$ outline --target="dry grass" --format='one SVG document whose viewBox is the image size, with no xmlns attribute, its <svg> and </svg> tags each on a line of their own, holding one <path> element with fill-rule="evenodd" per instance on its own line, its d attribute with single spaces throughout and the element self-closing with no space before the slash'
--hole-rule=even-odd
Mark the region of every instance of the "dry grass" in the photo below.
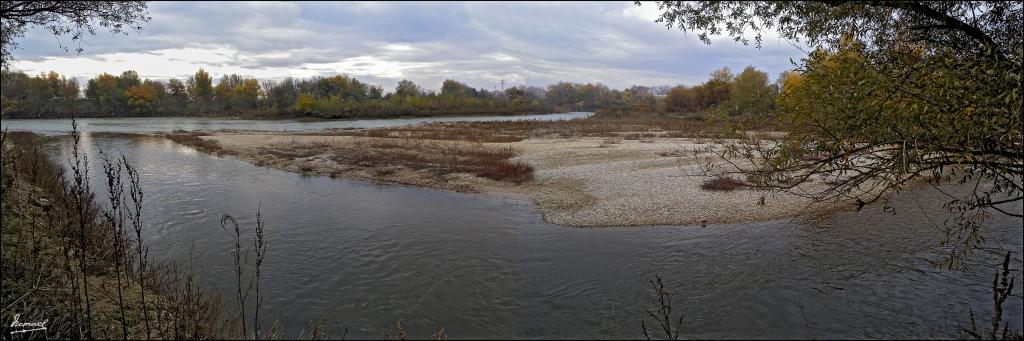
<svg viewBox="0 0 1024 341">
<path fill-rule="evenodd" d="M 381 178 L 386 178 L 402 170 L 418 171 L 441 177 L 449 174 L 466 173 L 499 181 L 522 182 L 532 178 L 533 168 L 524 162 L 508 160 L 518 155 L 519 151 L 511 147 L 500 147 L 471 142 L 389 138 L 355 138 L 350 140 L 338 141 L 317 141 L 301 140 L 297 142 L 285 142 L 285 145 L 275 144 L 254 149 L 255 153 L 281 161 L 295 163 L 299 171 L 306 173 L 315 173 L 326 170 L 320 164 L 331 164 L 344 167 L 365 169 L 375 176 Z"/>
<path fill-rule="evenodd" d="M 625 133 L 620 136 L 626 140 L 640 140 L 659 137 L 658 133 L 648 132 L 642 133 Z"/>
<path fill-rule="evenodd" d="M 534 168 L 528 164 L 522 161 L 512 161 L 505 159 L 492 162 L 484 167 L 481 171 L 477 172 L 478 176 L 484 177 L 500 181 L 504 180 L 519 183 L 532 179 Z"/>
<path fill-rule="evenodd" d="M 317 136 L 349 136 L 357 138 L 354 142 L 342 144 L 310 143 L 291 143 L 266 147 L 258 151 L 276 158 L 304 162 L 309 159 L 326 160 L 340 164 L 371 169 L 375 177 L 386 178 L 398 169 L 404 169 L 430 172 L 440 176 L 455 173 L 466 173 L 497 180 L 521 182 L 531 178 L 534 168 L 522 162 L 507 160 L 519 154 L 510 148 L 492 148 L 483 143 L 509 143 L 522 141 L 529 138 L 568 138 L 599 137 L 604 138 L 597 147 L 606 148 L 621 144 L 624 139 L 647 143 L 658 137 L 713 137 L 730 133 L 739 127 L 755 126 L 759 129 L 774 129 L 778 126 L 770 121 L 747 118 L 732 118 L 724 122 L 697 117 L 654 113 L 620 113 L 604 112 L 587 118 L 564 121 L 533 121 L 451 122 L 423 124 L 410 126 L 364 129 L 342 129 L 313 134 Z M 202 147 L 207 141 L 197 137 L 184 136 L 177 139 L 187 144 L 196 143 L 197 147 L 216 150 L 219 146 Z M 315 171 L 315 167 L 306 163 L 298 163 L 299 171 L 306 173 Z"/>
<path fill-rule="evenodd" d="M 449 122 L 424 124 L 413 126 L 365 129 L 348 129 L 331 131 L 324 134 L 335 135 L 389 138 L 411 138 L 435 140 L 454 140 L 475 142 L 494 143 L 518 142 L 531 137 L 550 137 L 567 138 L 590 137 L 618 137 L 630 140 L 639 140 L 645 138 L 665 137 L 682 138 L 719 136 L 737 129 L 755 131 L 771 131 L 781 129 L 775 120 L 746 117 L 736 117 L 725 119 L 708 119 L 700 117 L 653 113 L 599 113 L 587 118 L 559 121 L 535 121 Z"/>
<path fill-rule="evenodd" d="M 603 139 L 599 145 L 598 146 L 599 148 L 603 148 L 612 147 L 610 146 L 621 144 L 622 140 L 622 138 L 616 137 L 608 137 L 610 138 Z"/>
<path fill-rule="evenodd" d="M 190 132 L 178 130 L 170 134 L 164 135 L 169 139 L 180 144 L 192 147 L 204 152 L 213 153 L 219 153 L 223 151 L 223 149 L 216 140 L 203 139 L 202 136 L 208 136 L 209 134 L 201 132 Z"/>
<path fill-rule="evenodd" d="M 413 126 L 395 127 L 368 129 L 351 129 L 335 130 L 325 134 L 332 135 L 386 138 L 404 138 L 434 140 L 452 140 L 487 143 L 505 143 L 521 141 L 527 137 L 519 128 L 507 131 L 498 131 L 486 126 L 476 125 L 466 122 L 442 123 L 424 124 Z"/>
</svg>

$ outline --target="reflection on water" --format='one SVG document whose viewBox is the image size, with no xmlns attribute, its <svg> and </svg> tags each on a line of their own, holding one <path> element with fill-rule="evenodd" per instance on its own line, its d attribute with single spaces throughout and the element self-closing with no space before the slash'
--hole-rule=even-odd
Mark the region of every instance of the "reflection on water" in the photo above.
<svg viewBox="0 0 1024 341">
<path fill-rule="evenodd" d="M 245 130 L 291 132 L 309 132 L 330 129 L 353 128 L 371 128 L 401 126 L 433 122 L 527 120 L 553 121 L 589 117 L 591 112 L 570 112 L 555 114 L 503 116 L 463 116 L 392 119 L 338 120 L 301 121 L 293 120 L 269 120 L 229 119 L 190 117 L 138 118 L 83 118 L 77 119 L 79 130 L 93 132 L 134 133 L 164 133 L 176 130 L 196 131 Z M 71 119 L 5 119 L 0 122 L 0 130 L 23 131 L 32 131 L 42 134 L 65 134 L 71 131 Z"/>
<path fill-rule="evenodd" d="M 684 337 L 719 338 L 869 338 L 947 336 L 965 321 L 971 308 L 981 317 L 989 316 L 991 295 L 987 285 L 1003 250 L 1013 250 L 1013 269 L 1021 269 L 1022 238 L 1019 220 L 996 215 L 987 228 L 987 248 L 972 255 L 966 271 L 947 271 L 932 265 L 945 257 L 937 244 L 942 235 L 921 210 L 940 215 L 942 198 L 926 189 L 896 198 L 899 215 L 888 215 L 875 206 L 858 213 L 842 212 L 821 223 L 797 223 L 784 220 L 703 227 L 570 228 L 545 223 L 529 202 L 416 188 L 302 176 L 199 153 L 161 138 L 95 138 L 87 141 L 105 150 L 120 150 L 139 166 L 146 195 L 147 238 L 154 259 L 187 262 L 191 244 L 198 250 L 196 271 L 206 287 L 231 297 L 231 237 L 217 225 L 221 214 L 235 215 L 243 226 L 252 226 L 257 205 L 262 205 L 269 247 L 264 270 L 265 315 L 269 321 L 279 317 L 293 336 L 307 321 L 320 318 L 349 327 L 350 337 L 379 338 L 395 319 L 404 320 L 412 336 L 425 337 L 441 326 L 453 337 L 575 338 L 641 337 L 639 322 L 651 299 L 647 280 L 662 275 L 685 319 L 682 329 Z M 1008 302 L 1004 319 L 1021 328 L 1020 288 Z M 67 158 L 67 140 L 54 145 L 53 158 Z M 89 150 L 94 174 L 101 174 L 95 148 Z M 94 188 L 103 189 L 101 180 L 94 179 Z"/>
</svg>

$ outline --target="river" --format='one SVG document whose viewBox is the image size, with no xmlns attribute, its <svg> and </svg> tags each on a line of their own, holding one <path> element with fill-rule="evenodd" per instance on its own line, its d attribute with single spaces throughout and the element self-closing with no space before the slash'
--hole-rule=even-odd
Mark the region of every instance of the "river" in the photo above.
<svg viewBox="0 0 1024 341">
<path fill-rule="evenodd" d="M 390 127 L 435 122 L 519 120 L 564 120 L 589 117 L 593 112 L 569 112 L 568 113 L 502 116 L 451 116 L 386 119 L 338 120 L 261 120 L 191 117 L 125 118 L 80 118 L 76 120 L 80 131 L 118 133 L 167 133 L 177 130 L 195 131 L 238 130 L 246 130 L 288 132 L 310 132 L 330 129 Z M 32 131 L 42 134 L 65 134 L 71 132 L 71 119 L 5 119 L 0 122 L 0 130 L 9 129 L 13 131 Z"/>
<path fill-rule="evenodd" d="M 277 318 L 294 337 L 309 320 L 325 318 L 329 327 L 347 326 L 350 338 L 381 338 L 394 320 L 403 320 L 412 338 L 425 338 L 440 326 L 453 338 L 640 338 L 644 308 L 653 308 L 649 279 L 661 275 L 683 319 L 682 335 L 689 338 L 901 338 L 948 337 L 966 322 L 972 309 L 985 327 L 992 303 L 989 283 L 1005 249 L 1014 251 L 1011 265 L 1020 275 L 1022 244 L 1020 220 L 996 214 L 985 226 L 986 243 L 966 260 L 966 270 L 947 270 L 935 265 L 944 260 L 945 251 L 940 247 L 943 197 L 927 187 L 904 192 L 893 199 L 898 214 L 884 213 L 880 206 L 869 206 L 860 212 L 841 212 L 817 221 L 779 220 L 728 225 L 603 228 L 572 228 L 545 223 L 531 202 L 480 195 L 307 176 L 260 167 L 231 158 L 208 155 L 159 137 L 93 136 L 89 130 L 82 136 L 93 174 L 101 174 L 99 149 L 120 151 L 139 167 L 146 196 L 144 216 L 151 260 L 186 264 L 194 245 L 194 267 L 202 286 L 233 298 L 232 236 L 218 226 L 222 214 L 233 214 L 246 229 L 253 226 L 257 207 L 262 207 L 269 247 L 263 273 L 264 325 Z M 1004 307 L 1012 328 L 1021 328 L 1022 309 L 1019 285 Z M 67 160 L 70 142 L 64 137 L 48 145 L 51 158 Z M 186 125 L 159 121 L 146 131 L 165 131 Z M 300 125 L 337 123 L 287 123 L 277 130 L 305 130 Z M 93 179 L 94 188 L 103 191 L 103 180 Z"/>
</svg>

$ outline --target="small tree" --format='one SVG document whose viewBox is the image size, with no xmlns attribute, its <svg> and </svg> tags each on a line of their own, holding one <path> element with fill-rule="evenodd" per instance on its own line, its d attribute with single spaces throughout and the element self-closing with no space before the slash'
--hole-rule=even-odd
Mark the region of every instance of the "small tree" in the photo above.
<svg viewBox="0 0 1024 341">
<path fill-rule="evenodd" d="M 406 97 L 410 97 L 419 96 L 423 93 L 420 87 L 411 81 L 403 79 L 404 80 L 399 81 L 395 92 L 396 96 Z"/>
<path fill-rule="evenodd" d="M 722 106 L 723 111 L 731 115 L 750 114 L 763 114 L 767 112 L 774 100 L 770 87 L 767 73 L 758 70 L 752 66 L 747 66 L 740 74 L 736 76 L 729 92 L 729 98 Z"/>
<path fill-rule="evenodd" d="M 200 68 L 196 73 L 187 80 L 187 88 L 190 98 L 196 107 L 198 112 L 205 113 L 209 105 L 213 98 L 213 93 L 212 78 L 204 69 Z"/>
<path fill-rule="evenodd" d="M 671 112 L 695 112 L 701 109 L 699 105 L 698 89 L 679 85 L 671 89 L 665 98 L 665 105 L 667 110 Z"/>
</svg>

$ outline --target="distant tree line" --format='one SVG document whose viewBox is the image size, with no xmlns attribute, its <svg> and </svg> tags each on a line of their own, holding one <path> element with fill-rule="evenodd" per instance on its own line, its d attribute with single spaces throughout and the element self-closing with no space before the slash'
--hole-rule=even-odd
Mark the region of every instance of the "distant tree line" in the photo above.
<svg viewBox="0 0 1024 341">
<path fill-rule="evenodd" d="M 207 71 L 201 69 L 186 79 L 142 80 L 136 71 L 125 71 L 119 75 L 101 74 L 89 80 L 83 90 L 74 79 L 51 72 L 36 76 L 5 70 L 0 75 L 2 90 L 2 113 L 4 117 L 38 118 L 79 116 L 84 117 L 169 116 L 225 115 L 271 117 L 280 116 L 303 116 L 327 118 L 386 117 L 452 115 L 500 115 L 580 110 L 587 111 L 613 107 L 655 108 L 657 101 L 650 88 L 637 86 L 624 90 L 614 90 L 603 84 L 585 84 L 562 82 L 543 88 L 531 86 L 518 86 L 498 91 L 474 88 L 456 80 L 445 80 L 439 92 L 425 90 L 410 80 L 401 80 L 393 92 L 385 93 L 384 88 L 344 75 L 303 79 L 261 80 L 234 75 L 224 75 L 217 83 Z"/>
<path fill-rule="evenodd" d="M 658 87 L 634 86 L 623 90 L 613 89 L 601 83 L 560 82 L 544 88 L 532 86 L 516 86 L 499 91 L 474 88 L 464 83 L 450 79 L 443 81 L 439 92 L 425 90 L 410 80 L 400 80 L 393 92 L 385 93 L 384 88 L 344 75 L 303 79 L 259 80 L 234 74 L 222 76 L 218 82 L 202 68 L 186 79 L 144 80 L 133 70 L 116 75 L 103 73 L 87 81 L 84 91 L 75 80 L 50 72 L 35 76 L 4 70 L 0 76 L 3 116 L 33 118 L 80 116 L 85 117 L 176 116 L 229 115 L 233 116 L 346 118 L 456 115 L 504 115 L 564 111 L 592 111 L 600 109 L 694 113 L 762 114 L 773 110 L 786 72 L 773 84 L 766 73 L 748 65 L 738 76 L 726 68 L 714 71 L 706 82 L 694 86 Z"/>
</svg>

